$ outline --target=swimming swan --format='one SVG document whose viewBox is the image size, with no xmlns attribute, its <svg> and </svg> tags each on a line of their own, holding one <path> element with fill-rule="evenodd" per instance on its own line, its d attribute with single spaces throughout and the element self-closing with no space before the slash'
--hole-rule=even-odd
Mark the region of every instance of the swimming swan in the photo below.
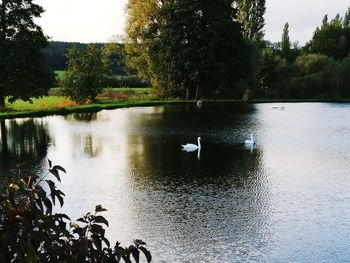
<svg viewBox="0 0 350 263">
<path fill-rule="evenodd" d="M 246 139 L 248 140 L 245 140 L 245 144 L 248 145 L 249 144 L 250 145 L 254 145 L 255 143 L 253 136 L 253 134 L 250 135 L 251 139 L 250 140 Z"/>
<path fill-rule="evenodd" d="M 201 137 L 199 137 L 197 138 L 198 144 L 199 145 L 191 144 L 187 143 L 186 145 L 182 145 L 183 149 L 183 150 L 187 151 L 191 151 L 200 150 L 201 148 L 201 143 L 200 145 Z"/>
</svg>

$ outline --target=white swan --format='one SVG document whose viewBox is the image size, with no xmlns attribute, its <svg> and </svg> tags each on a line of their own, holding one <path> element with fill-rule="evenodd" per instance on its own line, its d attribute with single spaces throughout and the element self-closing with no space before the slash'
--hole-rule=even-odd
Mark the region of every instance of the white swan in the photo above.
<svg viewBox="0 0 350 263">
<path fill-rule="evenodd" d="M 191 144 L 187 143 L 186 145 L 182 145 L 183 149 L 184 150 L 189 152 L 191 151 L 200 150 L 201 148 L 201 143 L 200 145 L 201 137 L 199 137 L 197 138 L 198 144 L 199 145 L 193 144 Z"/>
<path fill-rule="evenodd" d="M 254 145 L 255 143 L 254 139 L 253 134 L 250 135 L 251 139 L 250 140 L 248 139 L 244 141 L 246 142 L 243 142 L 247 145 Z"/>
</svg>

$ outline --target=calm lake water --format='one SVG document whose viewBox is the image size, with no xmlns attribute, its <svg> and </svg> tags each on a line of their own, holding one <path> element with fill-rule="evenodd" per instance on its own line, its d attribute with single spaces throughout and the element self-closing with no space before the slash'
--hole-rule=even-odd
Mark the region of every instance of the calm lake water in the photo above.
<svg viewBox="0 0 350 263">
<path fill-rule="evenodd" d="M 284 110 L 273 109 L 274 104 L 262 104 L 252 105 L 243 109 L 234 106 L 197 108 L 188 106 L 173 106 L 121 109 L 89 114 L 78 114 L 30 119 L 7 120 L 2 126 L 6 128 L 7 147 L 3 146 L 6 133 L 2 133 L 0 171 L 4 171 L 22 162 L 38 173 L 43 173 L 47 168 L 47 158 L 66 168 L 67 172 L 60 187 L 66 194 L 64 210 L 73 219 L 101 204 L 109 210 L 104 215 L 109 221 L 108 237 L 113 241 L 120 240 L 125 247 L 136 238 L 145 240 L 156 262 L 344 262 L 350 259 L 350 104 L 305 103 L 285 105 Z M 181 151 L 181 143 L 196 143 L 198 135 L 202 137 L 202 149 L 200 155 Z M 255 133 L 257 144 L 253 149 L 244 147 L 243 143 L 250 133 Z M 3 175 L 3 182 L 9 179 Z"/>
</svg>

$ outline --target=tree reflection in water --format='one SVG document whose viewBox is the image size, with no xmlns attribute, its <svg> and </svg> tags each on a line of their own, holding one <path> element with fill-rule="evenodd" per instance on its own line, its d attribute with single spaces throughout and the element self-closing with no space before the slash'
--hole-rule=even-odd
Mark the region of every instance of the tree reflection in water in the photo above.
<svg viewBox="0 0 350 263">
<path fill-rule="evenodd" d="M 48 134 L 46 122 L 42 119 L 37 118 L 35 119 L 25 119 L 1 120 L 1 133 L 0 162 L 0 172 L 1 176 L 0 180 L 5 180 L 7 174 L 9 175 L 8 171 L 17 167 L 27 168 L 32 170 L 36 168 L 45 158 L 47 154 L 47 148 L 50 142 L 50 138 Z"/>
<path fill-rule="evenodd" d="M 240 242 L 249 243 L 249 249 L 259 249 L 260 244 L 255 244 L 255 239 L 249 233 L 258 234 L 269 219 L 269 185 L 266 178 L 266 171 L 263 166 L 262 159 L 263 151 L 257 147 L 251 151 L 245 148 L 238 138 L 245 138 L 244 133 L 247 129 L 245 111 L 239 111 L 230 107 L 217 108 L 213 109 L 202 107 L 199 113 L 195 107 L 164 107 L 162 111 L 157 110 L 152 113 L 139 114 L 128 118 L 133 121 L 132 127 L 140 127 L 139 131 L 129 137 L 128 158 L 128 164 L 133 173 L 131 174 L 135 192 L 133 204 L 135 211 L 142 211 L 145 205 L 150 213 L 135 213 L 135 220 L 142 218 L 143 231 L 142 236 L 151 233 L 155 236 L 161 236 L 168 242 L 173 244 L 177 247 L 181 246 L 187 255 L 196 254 L 198 251 L 185 251 L 198 247 L 240 247 L 235 245 Z M 197 136 L 202 136 L 201 160 L 198 160 L 197 153 L 188 153 L 181 151 L 181 144 L 190 140 L 196 141 Z M 261 233 L 267 243 L 269 238 L 268 233 Z M 248 127 L 253 130 L 257 129 L 253 121 Z M 164 236 L 164 228 L 169 234 Z M 190 243 L 197 245 L 185 246 Z M 146 238 L 153 241 L 151 236 Z M 181 243 L 176 242 L 181 239 Z"/>
</svg>

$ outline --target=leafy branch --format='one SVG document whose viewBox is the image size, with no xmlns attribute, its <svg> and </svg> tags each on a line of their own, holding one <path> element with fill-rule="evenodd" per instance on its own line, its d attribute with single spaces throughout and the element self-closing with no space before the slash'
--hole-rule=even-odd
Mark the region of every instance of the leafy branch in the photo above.
<svg viewBox="0 0 350 263">
<path fill-rule="evenodd" d="M 107 210 L 100 205 L 96 205 L 94 213 L 88 212 L 82 217 L 72 222 L 69 216 L 63 213 L 53 213 L 53 208 L 56 204 L 56 199 L 63 207 L 65 194 L 57 188 L 55 181 L 46 178 L 50 173 L 60 182 L 60 173 L 66 173 L 65 169 L 58 165 L 53 165 L 49 159 L 49 170 L 44 176 L 40 177 L 27 172 L 22 172 L 23 178 L 8 185 L 5 192 L 0 197 L 0 262 L 106 262 L 117 263 L 122 262 L 131 263 L 133 259 L 136 263 L 140 262 L 140 250 L 144 255 L 148 263 L 152 261 L 151 253 L 146 248 L 146 243 L 141 240 L 134 240 L 134 244 L 126 248 L 121 247 L 118 241 L 112 249 L 109 241 L 105 236 L 105 227 L 109 226 L 108 220 L 100 214 Z"/>
</svg>

